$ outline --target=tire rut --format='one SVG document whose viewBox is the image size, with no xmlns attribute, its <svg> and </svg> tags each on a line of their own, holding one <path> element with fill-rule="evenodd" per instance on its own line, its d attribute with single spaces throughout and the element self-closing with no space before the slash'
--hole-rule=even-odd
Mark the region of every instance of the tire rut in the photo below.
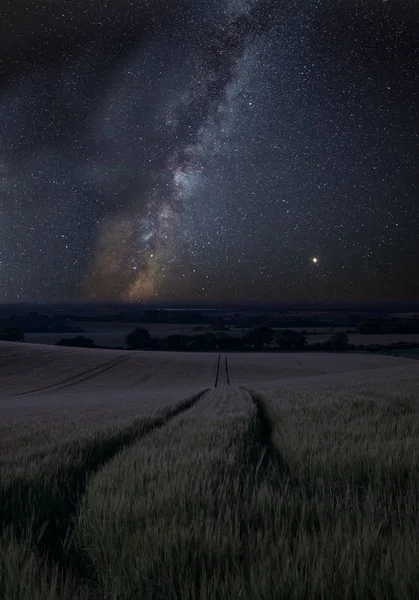
<svg viewBox="0 0 419 600">
<path fill-rule="evenodd" d="M 103 364 L 72 376 L 61 381 L 38 388 L 16 394 L 12 396 L 24 396 L 39 393 L 45 393 L 62 390 L 97 376 L 119 365 L 128 360 L 131 355 L 120 358 L 115 358 Z"/>
<path fill-rule="evenodd" d="M 217 368 L 215 382 L 214 387 L 216 388 L 222 385 L 226 385 L 231 386 L 229 368 L 227 356 L 225 354 L 223 361 L 221 352 L 218 357 Z"/>
<path fill-rule="evenodd" d="M 221 352 L 218 356 L 217 366 L 216 373 L 215 381 L 214 386 L 216 388 L 218 387 L 218 383 L 220 370 L 221 354 Z"/>
<path fill-rule="evenodd" d="M 25 505 L 31 508 L 36 517 L 30 524 L 33 537 L 40 553 L 53 563 L 57 564 L 63 571 L 70 570 L 82 583 L 94 577 L 74 541 L 75 520 L 80 502 L 85 493 L 90 478 L 123 450 L 155 430 L 164 427 L 175 417 L 191 408 L 208 393 L 209 389 L 205 389 L 173 407 L 166 414 L 138 423 L 134 423 L 104 440 L 103 435 L 74 445 L 80 454 L 77 462 L 57 469 L 48 481 L 30 484 L 23 480 L 10 485 L 10 489 L 1 491 L 4 499 L 5 493 L 9 498 L 9 505 L 3 513 L 0 525 L 0 535 L 3 528 L 10 524 L 16 525 L 16 520 L 23 519 L 17 526 L 17 535 L 27 532 L 29 510 L 22 518 L 22 512 L 15 516 L 16 508 L 13 498 L 19 498 L 19 506 Z"/>
<path fill-rule="evenodd" d="M 257 444 L 260 448 L 256 468 L 256 481 L 264 477 L 273 475 L 290 476 L 290 471 L 289 467 L 281 453 L 277 448 L 272 439 L 272 435 L 274 430 L 274 425 L 271 421 L 268 414 L 263 396 L 255 391 L 244 388 L 249 394 L 256 406 L 258 419 Z"/>
<path fill-rule="evenodd" d="M 227 355 L 225 355 L 225 367 L 226 371 L 227 385 L 231 386 L 230 379 L 230 375 L 228 361 Z"/>
</svg>

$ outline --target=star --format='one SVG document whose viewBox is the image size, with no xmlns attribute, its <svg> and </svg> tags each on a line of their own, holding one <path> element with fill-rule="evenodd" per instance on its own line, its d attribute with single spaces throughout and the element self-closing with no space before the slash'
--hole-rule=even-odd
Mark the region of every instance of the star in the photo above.
<svg viewBox="0 0 419 600">
<path fill-rule="evenodd" d="M 18 298 L 43 301 L 80 300 L 204 300 L 409 300 L 419 297 L 419 214 L 414 203 L 418 187 L 419 135 L 417 130 L 419 66 L 416 55 L 419 2 L 336 2 L 326 11 L 327 0 L 300 3 L 271 0 L 215 0 L 174 2 L 142 0 L 106 0 L 98 22 L 95 11 L 85 11 L 83 3 L 14 0 L 26 10 L 9 11 L 1 40 L 0 109 L 0 162 L 0 250 L 0 301 L 14 301 Z"/>
</svg>

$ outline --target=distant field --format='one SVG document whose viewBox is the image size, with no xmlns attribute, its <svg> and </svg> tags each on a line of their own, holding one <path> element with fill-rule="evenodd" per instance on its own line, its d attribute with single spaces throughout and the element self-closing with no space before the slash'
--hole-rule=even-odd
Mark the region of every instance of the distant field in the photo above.
<svg viewBox="0 0 419 600">
<path fill-rule="evenodd" d="M 350 344 L 360 345 L 377 344 L 387 345 L 400 342 L 412 342 L 416 343 L 419 342 L 419 334 L 348 334 Z M 307 341 L 311 343 L 314 342 L 321 342 L 327 340 L 333 334 L 329 334 L 311 335 L 307 335 Z"/>
<path fill-rule="evenodd" d="M 98 346 L 113 347 L 124 347 L 126 335 L 136 327 L 143 327 L 149 330 L 151 336 L 160 338 L 175 334 L 190 335 L 190 336 L 210 331 L 209 326 L 202 325 L 203 329 L 198 331 L 194 330 L 195 325 L 172 324 L 162 324 L 108 323 L 104 322 L 100 323 L 79 322 L 80 327 L 85 330 L 85 336 L 90 337 Z M 419 342 L 419 334 L 410 334 L 370 335 L 353 333 L 349 335 L 349 342 L 356 345 L 381 344 L 385 345 L 402 341 L 407 342 Z M 29 333 L 25 335 L 26 342 L 41 344 L 54 344 L 58 340 L 64 337 L 74 337 L 79 334 L 63 333 Z M 328 339 L 335 333 L 341 331 L 346 332 L 348 328 L 344 327 L 337 327 L 331 333 L 330 328 L 309 327 L 304 329 L 307 333 L 307 342 L 322 342 Z M 228 331 L 228 335 L 240 336 L 245 333 L 245 329 L 232 328 Z M 302 331 L 299 327 L 295 329 Z M 315 336 L 313 332 L 318 332 Z"/>
<path fill-rule="evenodd" d="M 391 352 L 392 355 L 404 357 L 408 358 L 412 358 L 419 359 L 419 349 L 415 348 L 417 349 L 405 349 L 395 350 Z"/>
<path fill-rule="evenodd" d="M 0 343 L 0 598 L 6 600 L 246 600 L 366 598 L 407 600 L 416 597 L 419 583 L 419 362 L 394 356 L 319 353 L 243 354 L 143 352 L 73 349 L 48 346 Z"/>
</svg>

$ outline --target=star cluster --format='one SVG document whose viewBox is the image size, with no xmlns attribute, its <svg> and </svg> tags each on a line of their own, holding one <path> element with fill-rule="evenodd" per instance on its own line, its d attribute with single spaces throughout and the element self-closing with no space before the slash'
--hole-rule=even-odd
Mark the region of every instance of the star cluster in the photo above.
<svg viewBox="0 0 419 600">
<path fill-rule="evenodd" d="M 134 1 L 94 0 L 90 3 L 16 2 L 13 9 L 3 9 L 4 35 L 0 42 L 0 299 L 55 300 L 87 299 L 160 300 L 413 299 L 419 296 L 418 126 L 419 54 L 416 37 L 419 8 L 413 1 L 350 2 L 273 0 Z"/>
</svg>

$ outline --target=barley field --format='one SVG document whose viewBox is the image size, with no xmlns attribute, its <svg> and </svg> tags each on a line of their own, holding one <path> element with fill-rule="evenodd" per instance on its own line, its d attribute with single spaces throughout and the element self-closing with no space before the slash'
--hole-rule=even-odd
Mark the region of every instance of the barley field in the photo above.
<svg viewBox="0 0 419 600">
<path fill-rule="evenodd" d="M 419 362 L 399 357 L 325 354 L 217 354 L 121 352 L 0 343 L 0 598 L 7 600 L 150 600 L 417 599 L 419 583 Z"/>
</svg>

